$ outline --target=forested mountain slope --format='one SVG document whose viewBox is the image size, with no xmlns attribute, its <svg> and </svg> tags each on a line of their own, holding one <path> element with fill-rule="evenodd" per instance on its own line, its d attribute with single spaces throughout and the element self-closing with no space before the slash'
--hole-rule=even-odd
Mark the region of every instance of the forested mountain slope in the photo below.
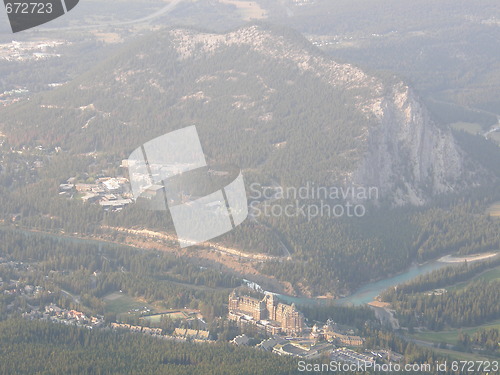
<svg viewBox="0 0 500 375">
<path fill-rule="evenodd" d="M 215 34 L 183 29 L 164 29 L 126 44 L 121 52 L 90 67 L 87 73 L 52 91 L 33 96 L 28 101 L 0 108 L 1 155 L 5 166 L 0 174 L 0 218 L 7 223 L 20 216 L 15 224 L 31 229 L 120 239 L 115 232 L 107 233 L 106 227 L 135 228 L 174 232 L 168 213 L 146 211 L 133 204 L 118 213 L 105 213 L 99 206 L 59 197 L 58 186 L 72 176 L 79 176 L 80 182 L 105 176 L 122 174 L 121 161 L 143 143 L 170 131 L 195 124 L 209 165 L 223 164 L 243 170 L 249 196 L 253 194 L 251 184 L 299 188 L 307 185 L 343 187 L 348 186 L 375 187 L 379 192 L 374 199 L 365 200 L 366 216 L 358 217 L 263 215 L 250 218 L 243 225 L 213 241 L 249 253 L 261 252 L 279 257 L 277 261 L 255 263 L 251 273 L 239 275 L 250 279 L 258 273 L 281 282 L 285 292 L 298 295 L 347 294 L 360 285 L 401 271 L 415 261 L 424 261 L 455 252 L 464 254 L 497 250 L 499 246 L 499 221 L 490 220 L 485 212 L 499 197 L 494 182 L 494 168 L 481 167 L 485 160 L 494 166 L 499 151 L 474 146 L 478 155 L 466 154 L 464 150 L 471 141 L 458 136 L 462 150 L 449 130 L 435 123 L 418 97 L 407 84 L 395 78 L 383 78 L 369 74 L 350 64 L 336 62 L 325 56 L 300 35 L 290 30 L 262 25 L 250 25 L 226 34 Z M 316 196 L 273 200 L 274 206 L 296 205 L 346 204 L 341 198 L 323 202 Z M 241 273 L 241 259 L 226 265 Z M 467 189 L 485 184 L 483 193 Z"/>
<path fill-rule="evenodd" d="M 261 182 L 269 176 L 284 186 L 301 186 L 308 180 L 321 185 L 357 185 L 378 187 L 382 199 L 395 204 L 422 204 L 435 194 L 460 190 L 481 183 L 487 175 L 466 157 L 449 132 L 436 126 L 424 106 L 408 85 L 396 79 L 387 80 L 369 74 L 349 64 L 339 64 L 326 57 L 298 34 L 289 30 L 260 25 L 251 25 L 226 34 L 213 34 L 182 29 L 162 30 L 128 45 L 117 55 L 89 69 L 88 73 L 55 91 L 32 98 L 29 102 L 1 110 L 0 128 L 12 145 L 38 144 L 60 146 L 74 154 L 101 151 L 120 159 L 143 142 L 172 130 L 196 124 L 210 162 L 230 162 L 257 175 Z"/>
</svg>

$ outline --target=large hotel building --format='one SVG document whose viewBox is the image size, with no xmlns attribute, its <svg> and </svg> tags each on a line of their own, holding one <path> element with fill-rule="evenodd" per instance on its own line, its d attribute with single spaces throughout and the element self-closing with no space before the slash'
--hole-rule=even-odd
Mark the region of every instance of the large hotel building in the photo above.
<svg viewBox="0 0 500 375">
<path fill-rule="evenodd" d="M 272 334 L 280 333 L 281 332 L 290 335 L 296 335 L 302 332 L 305 326 L 303 314 L 297 310 L 294 304 L 290 305 L 284 304 L 277 301 L 273 294 L 266 294 L 262 299 L 246 296 L 239 296 L 235 290 L 229 295 L 229 319 L 242 323 L 250 323 L 255 324 Z"/>
</svg>

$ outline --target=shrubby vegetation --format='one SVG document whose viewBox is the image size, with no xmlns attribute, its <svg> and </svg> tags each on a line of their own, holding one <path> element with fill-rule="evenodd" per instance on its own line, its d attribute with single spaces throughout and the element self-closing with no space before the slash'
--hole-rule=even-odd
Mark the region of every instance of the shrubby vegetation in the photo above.
<svg viewBox="0 0 500 375">
<path fill-rule="evenodd" d="M 361 307 L 349 307 L 341 306 L 331 303 L 319 303 L 315 305 L 298 305 L 297 307 L 304 315 L 308 319 L 310 323 L 315 322 L 319 322 L 323 323 L 330 319 L 334 320 L 338 324 L 346 325 L 358 328 L 359 330 L 363 330 L 367 322 L 375 323 L 376 319 L 374 312 L 370 308 L 365 306 Z"/>
<path fill-rule="evenodd" d="M 469 336 L 467 333 L 460 333 L 458 339 L 458 345 L 461 349 L 469 351 L 473 350 L 478 348 L 484 350 L 488 353 L 492 355 L 500 355 L 500 330 L 496 329 L 483 329 Z"/>
<path fill-rule="evenodd" d="M 120 290 L 133 297 L 140 297 L 152 302 L 161 301 L 165 308 L 182 308 L 186 306 L 193 308 L 201 308 L 209 321 L 226 313 L 227 298 L 231 289 L 241 285 L 241 280 L 231 275 L 212 268 L 202 267 L 184 258 L 153 251 L 145 251 L 123 246 L 66 238 L 60 238 L 29 232 L 10 231 L 0 228 L 0 257 L 18 262 L 25 262 L 31 265 L 31 271 L 23 275 L 23 283 L 43 286 L 47 290 L 57 291 L 63 289 L 80 295 L 86 306 L 96 313 L 104 314 L 106 310 L 101 298 L 108 294 Z M 4 280 L 10 280 L 12 275 L 4 274 Z M 2 272 L 11 272 L 6 270 L 2 268 Z"/>
<path fill-rule="evenodd" d="M 466 281 L 479 274 L 489 269 L 500 266 L 500 257 L 496 256 L 494 260 L 489 260 L 476 263 L 469 263 L 465 262 L 459 265 L 452 265 L 432 272 L 428 274 L 422 275 L 406 283 L 398 285 L 397 288 L 392 288 L 384 292 L 381 297 L 385 301 L 390 302 L 398 299 L 407 294 L 423 292 L 456 284 L 460 282 Z"/>
<path fill-rule="evenodd" d="M 71 374 L 155 374 L 183 375 L 203 373 L 209 375 L 238 374 L 259 375 L 298 374 L 296 360 L 262 352 L 251 348 L 238 348 L 228 344 L 206 345 L 174 342 L 138 335 L 98 330 L 94 331 L 44 322 L 33 322 L 22 320 L 9 320 L 0 323 L 0 351 L 2 355 L 0 366 L 0 373 L 37 374 L 54 374 L 58 373 Z"/>
<path fill-rule="evenodd" d="M 104 231 L 101 226 L 140 227 L 172 232 L 173 226 L 168 213 L 144 211 L 132 206 L 117 214 L 104 213 L 100 207 L 58 197 L 57 186 L 73 176 L 86 176 L 91 180 L 106 171 L 109 175 L 125 173 L 117 165 L 134 149 L 146 141 L 184 126 L 196 124 L 206 155 L 212 164 L 232 162 L 250 173 L 247 183 L 264 181 L 285 186 L 301 186 L 308 180 L 324 187 L 336 183 L 340 172 L 353 169 L 362 154 L 364 145 L 359 136 L 370 122 L 353 104 L 355 95 L 366 95 L 363 89 L 350 92 L 331 86 L 312 73 L 300 72 L 294 64 L 284 61 L 278 65 L 270 56 L 236 45 L 228 46 L 214 54 L 202 54 L 196 46 L 191 59 L 179 60 L 167 30 L 137 40 L 60 89 L 34 96 L 29 102 L 16 104 L 0 110 L 7 140 L 1 149 L 8 167 L 0 177 L 0 217 L 7 222 L 19 215 L 18 225 L 33 229 L 97 236 L 108 236 L 120 242 L 120 235 Z M 246 251 L 285 255 L 281 241 L 293 256 L 291 261 L 281 260 L 260 265 L 260 272 L 291 283 L 297 293 L 316 295 L 330 293 L 336 295 L 348 293 L 361 284 L 399 272 L 415 261 L 421 262 L 454 252 L 466 254 L 499 248 L 500 223 L 488 219 L 483 213 L 487 203 L 500 198 L 493 185 L 485 194 L 486 199 L 469 196 L 449 202 L 447 198 L 437 198 L 430 207 L 397 209 L 369 207 L 369 214 L 363 218 L 317 218 L 309 222 L 303 218 L 262 218 L 260 225 L 249 222 L 216 240 Z M 289 37 L 298 45 L 310 50 L 314 49 L 303 37 L 285 29 L 273 29 L 277 35 Z M 31 155 L 40 144 L 48 151 L 38 158 L 45 164 L 43 168 L 31 168 Z M 496 158 L 482 156 L 494 170 Z M 62 148 L 57 154 L 52 151 L 57 145 Z M 278 150 L 276 144 L 287 144 Z"/>
<path fill-rule="evenodd" d="M 303 7 L 290 22 L 297 29 L 307 34 L 314 40 L 322 40 L 316 36 L 331 36 L 332 46 L 322 47 L 336 59 L 358 64 L 364 68 L 385 72 L 389 77 L 397 74 L 407 80 L 432 103 L 431 110 L 443 123 L 472 120 L 485 126 L 496 124 L 495 115 L 499 114 L 500 103 L 497 94 L 500 83 L 500 73 L 496 51 L 492 46 L 498 43 L 499 30 L 494 24 L 495 0 L 449 0 L 437 2 L 430 0 L 422 0 L 417 3 L 409 3 L 392 0 L 382 2 L 341 0 L 333 2 L 321 2 L 307 8 Z"/>
<path fill-rule="evenodd" d="M 489 204 L 498 198 L 498 193 L 493 190 L 488 191 L 482 190 L 478 193 L 483 197 L 479 199 L 473 192 L 465 198 L 438 198 L 430 208 L 375 209 L 364 218 L 344 218 L 328 220 L 301 221 L 293 218 L 272 218 L 268 220 L 279 233 L 283 233 L 293 251 L 293 260 L 286 262 L 269 262 L 262 265 L 261 271 L 291 282 L 294 286 L 300 283 L 310 285 L 312 294 L 320 294 L 329 292 L 346 293 L 356 287 L 372 280 L 379 279 L 409 267 L 414 261 L 423 262 L 453 253 L 465 255 L 496 250 L 500 248 L 500 221 L 491 219 L 484 213 Z"/>
<path fill-rule="evenodd" d="M 408 294 L 399 296 L 398 300 L 392 302 L 392 306 L 397 310 L 401 325 L 415 327 L 422 326 L 434 330 L 442 330 L 446 327 L 456 327 L 477 326 L 496 319 L 500 316 L 500 306 L 498 302 L 500 299 L 500 280 L 489 281 L 474 281 L 461 290 L 451 290 L 439 295 Z"/>
<path fill-rule="evenodd" d="M 227 344 L 196 344 L 167 341 L 138 334 L 97 330 L 89 330 L 44 322 L 13 320 L 0 322 L 0 349 L 4 356 L 0 366 L 0 372 L 9 373 L 37 374 L 42 371 L 48 374 L 58 373 L 73 374 L 91 373 L 96 374 L 155 374 L 184 375 L 201 373 L 219 375 L 229 374 L 248 375 L 283 375 L 299 374 L 297 359 L 279 356 L 252 348 L 240 348 Z M 370 346 L 390 348 L 405 355 L 405 363 L 433 363 L 437 360 L 445 361 L 428 350 L 404 341 L 390 332 L 367 328 L 364 333 L 370 335 Z M 378 373 L 372 371 L 364 372 L 353 372 L 343 371 L 347 375 L 373 375 Z M 309 362 L 314 363 L 328 363 L 329 359 L 322 358 Z M 448 370 L 445 375 L 458 375 L 461 373 Z M 403 372 L 401 374 L 416 375 L 423 372 Z M 314 372 L 320 374 L 329 372 Z"/>
<path fill-rule="evenodd" d="M 462 148 L 467 151 L 471 158 L 478 162 L 498 177 L 500 177 L 500 147 L 491 141 L 486 140 L 483 135 L 474 135 L 461 131 L 454 131 L 453 134 Z"/>
</svg>

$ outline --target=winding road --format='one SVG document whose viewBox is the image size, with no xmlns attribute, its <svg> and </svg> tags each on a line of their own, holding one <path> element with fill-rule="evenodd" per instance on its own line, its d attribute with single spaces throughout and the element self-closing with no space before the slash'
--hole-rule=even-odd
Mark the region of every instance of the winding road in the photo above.
<svg viewBox="0 0 500 375">
<path fill-rule="evenodd" d="M 92 29 L 102 27 L 124 26 L 129 25 L 149 22 L 159 17 L 169 13 L 173 11 L 180 3 L 187 0 L 173 0 L 165 6 L 157 11 L 147 16 L 143 17 L 133 20 L 127 21 L 123 21 L 112 23 L 100 24 L 96 24 L 76 26 L 56 28 L 50 28 L 38 27 L 34 29 L 26 30 L 31 32 L 42 31 L 46 32 L 59 31 L 70 31 Z"/>
</svg>

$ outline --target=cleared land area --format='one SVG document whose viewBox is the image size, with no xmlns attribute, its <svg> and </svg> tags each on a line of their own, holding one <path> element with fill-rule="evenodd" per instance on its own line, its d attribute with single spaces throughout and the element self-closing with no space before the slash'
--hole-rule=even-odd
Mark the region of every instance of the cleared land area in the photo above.
<svg viewBox="0 0 500 375">
<path fill-rule="evenodd" d="M 456 345 L 458 337 L 461 332 L 465 334 L 472 335 L 476 332 L 483 329 L 500 329 L 500 320 L 498 320 L 493 322 L 486 324 L 478 326 L 452 330 L 431 332 L 426 332 L 416 333 L 410 336 L 417 340 L 432 342 L 439 344 L 440 343 L 445 343 L 453 345 Z"/>
<path fill-rule="evenodd" d="M 471 262 L 483 260 L 494 257 L 499 253 L 495 252 L 490 252 L 492 253 L 478 254 L 473 254 L 465 256 L 457 257 L 449 255 L 443 257 L 438 260 L 439 262 L 450 263 L 462 263 L 466 261 Z"/>
<path fill-rule="evenodd" d="M 500 146 L 500 132 L 496 131 L 498 132 L 491 133 L 489 136 L 489 140 L 490 139 L 494 141 Z"/>
<path fill-rule="evenodd" d="M 496 202 L 496 203 L 489 207 L 487 211 L 487 215 L 488 214 L 492 217 L 499 218 L 500 220 L 500 202 Z"/>
<path fill-rule="evenodd" d="M 478 326 L 443 331 L 429 332 L 422 332 L 411 335 L 411 337 L 415 339 L 439 344 L 441 343 L 445 343 L 453 345 L 457 345 L 457 340 L 460 333 L 465 333 L 471 336 L 476 332 L 485 329 L 500 329 L 500 320 L 495 321 Z M 449 291 L 462 289 L 472 282 L 480 280 L 489 282 L 495 280 L 500 280 L 500 266 L 486 271 L 474 277 L 467 281 L 459 283 L 446 289 Z"/>
<path fill-rule="evenodd" d="M 484 131 L 483 130 L 480 124 L 474 123 L 460 122 L 458 122 L 451 125 L 451 126 L 454 130 L 463 131 L 474 135 L 476 134 L 480 134 Z"/>
<path fill-rule="evenodd" d="M 117 314 L 124 314 L 129 312 L 134 312 L 134 310 L 138 310 L 137 312 L 147 309 L 154 311 L 154 307 L 151 306 L 145 302 L 135 298 L 131 297 L 124 293 L 114 292 L 104 297 L 104 299 L 106 312 Z"/>
<path fill-rule="evenodd" d="M 462 361 L 490 361 L 493 359 L 487 357 L 481 356 L 477 354 L 461 352 L 450 350 L 444 349 L 440 349 L 435 348 L 433 351 L 444 356 L 449 356 L 451 360 Z"/>
<path fill-rule="evenodd" d="M 190 317 L 190 315 L 184 311 L 176 310 L 177 311 L 166 312 L 158 314 L 147 316 L 143 316 L 145 317 L 141 318 L 152 323 L 158 323 L 160 322 L 162 318 L 167 318 L 173 320 L 179 320 L 186 319 Z"/>
<path fill-rule="evenodd" d="M 266 18 L 266 10 L 262 9 L 258 3 L 254 1 L 227 0 L 220 0 L 221 3 L 233 5 L 238 9 L 244 20 L 249 21 L 253 19 L 262 19 Z"/>
<path fill-rule="evenodd" d="M 162 319 L 177 320 L 193 321 L 196 319 L 204 319 L 199 310 L 185 309 L 175 309 L 173 310 L 163 311 L 160 313 L 155 314 L 141 317 L 140 320 L 146 322 L 152 326 L 160 326 Z"/>
<path fill-rule="evenodd" d="M 485 281 L 490 282 L 496 280 L 500 280 L 500 266 L 495 268 L 488 270 L 485 271 L 480 274 L 475 276 L 469 280 L 462 282 L 456 284 L 452 286 L 445 288 L 449 291 L 454 291 L 459 290 L 464 288 L 470 283 L 476 281 Z"/>
</svg>

